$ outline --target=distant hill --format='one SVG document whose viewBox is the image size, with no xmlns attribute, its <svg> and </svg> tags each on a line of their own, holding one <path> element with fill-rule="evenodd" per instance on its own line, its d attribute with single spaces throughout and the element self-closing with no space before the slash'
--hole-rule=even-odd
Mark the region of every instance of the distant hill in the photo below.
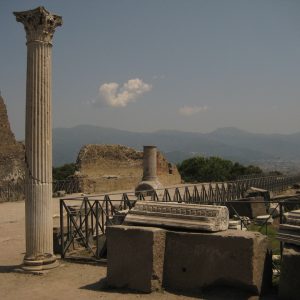
<svg viewBox="0 0 300 300">
<path fill-rule="evenodd" d="M 288 135 L 272 134 L 254 134 L 231 127 L 221 128 L 207 134 L 187 132 L 163 130 L 150 133 L 141 133 L 87 125 L 82 125 L 71 128 L 57 128 L 53 130 L 53 155 L 54 165 L 58 166 L 70 162 L 74 162 L 81 147 L 86 144 L 120 144 L 132 147 L 141 151 L 144 145 L 156 145 L 160 151 L 164 152 L 169 160 L 176 163 L 194 155 L 217 156 L 243 163 L 249 163 L 269 161 L 288 160 L 296 160 L 300 161 L 300 133 Z"/>
</svg>

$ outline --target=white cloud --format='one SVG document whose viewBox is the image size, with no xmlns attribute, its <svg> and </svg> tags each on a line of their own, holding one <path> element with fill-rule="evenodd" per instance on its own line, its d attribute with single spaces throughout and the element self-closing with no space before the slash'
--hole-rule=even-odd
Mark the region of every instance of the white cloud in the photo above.
<svg viewBox="0 0 300 300">
<path fill-rule="evenodd" d="M 114 82 L 102 84 L 99 88 L 99 95 L 101 99 L 106 105 L 114 107 L 123 107 L 127 106 L 129 102 L 134 102 L 140 96 L 152 89 L 151 85 L 144 82 L 138 78 L 129 80 L 121 86 L 117 83 Z"/>
<path fill-rule="evenodd" d="M 206 111 L 208 110 L 208 106 L 184 106 L 179 109 L 179 114 L 186 116 L 190 116 L 196 114 L 200 112 Z"/>
</svg>

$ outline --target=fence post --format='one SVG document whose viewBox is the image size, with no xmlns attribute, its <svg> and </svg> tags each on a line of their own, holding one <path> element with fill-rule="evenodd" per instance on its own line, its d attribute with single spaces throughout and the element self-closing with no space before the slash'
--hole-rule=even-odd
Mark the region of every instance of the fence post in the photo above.
<svg viewBox="0 0 300 300">
<path fill-rule="evenodd" d="M 64 219 L 63 212 L 63 201 L 64 200 L 60 199 L 60 228 L 61 244 L 61 257 L 63 258 L 65 257 L 64 248 L 64 222 L 63 217 Z M 69 217 L 67 213 L 67 218 Z"/>
<path fill-rule="evenodd" d="M 87 203 L 88 199 L 86 196 L 84 199 L 84 203 L 85 217 L 84 222 L 85 220 L 85 233 L 86 243 L 89 244 L 89 236 L 88 221 L 88 212 Z"/>
</svg>

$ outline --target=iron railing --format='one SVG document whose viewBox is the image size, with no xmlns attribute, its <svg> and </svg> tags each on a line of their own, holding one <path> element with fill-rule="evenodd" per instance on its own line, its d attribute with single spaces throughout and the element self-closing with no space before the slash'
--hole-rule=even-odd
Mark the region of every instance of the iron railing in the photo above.
<svg viewBox="0 0 300 300">
<path fill-rule="evenodd" d="M 123 210 L 132 208 L 136 201 L 144 201 L 142 200 L 165 202 L 181 202 L 199 204 L 226 205 L 234 210 L 234 203 L 242 204 L 246 192 L 251 186 L 267 189 L 276 192 L 282 191 L 295 182 L 300 182 L 300 178 L 297 177 L 281 178 L 266 177 L 239 181 L 223 183 L 190 185 L 154 190 L 143 191 L 136 193 L 133 191 L 122 193 L 117 193 L 103 194 L 71 198 L 65 198 L 60 200 L 60 227 L 61 233 L 60 237 L 61 253 L 62 257 L 64 257 L 72 245 L 75 249 L 75 243 L 89 251 L 94 257 L 99 258 L 99 236 L 105 235 L 106 226 L 112 224 L 112 218 Z M 288 206 L 289 202 L 282 200 L 277 200 L 276 204 L 280 206 L 280 222 L 282 222 L 282 205 Z M 242 217 L 236 210 L 236 215 L 240 220 L 242 225 L 246 226 Z M 268 207 L 271 202 L 263 200 L 255 203 L 263 203 Z"/>
<path fill-rule="evenodd" d="M 193 192 L 190 188 L 191 185 L 185 185 L 188 189 L 186 191 L 186 195 L 180 195 L 177 192 L 174 200 L 175 202 L 179 198 L 185 196 L 184 201 L 197 202 L 206 202 L 218 200 L 219 201 L 241 199 L 249 187 L 255 187 L 265 189 L 277 193 L 282 191 L 288 188 L 288 186 L 294 183 L 300 182 L 300 175 L 296 175 L 294 176 L 270 176 L 249 178 L 233 181 L 217 183 L 201 183 L 192 185 L 197 187 Z M 25 190 L 24 181 L 18 181 L 17 183 L 11 182 L 0 184 L 0 202 L 7 201 L 15 201 L 24 198 Z M 80 185 L 78 179 L 66 179 L 68 180 L 53 181 L 53 193 L 63 190 L 68 194 L 85 192 L 80 189 Z M 163 201 L 172 201 L 166 191 L 166 194 Z M 154 200 L 160 198 L 159 195 L 153 195 Z"/>
</svg>

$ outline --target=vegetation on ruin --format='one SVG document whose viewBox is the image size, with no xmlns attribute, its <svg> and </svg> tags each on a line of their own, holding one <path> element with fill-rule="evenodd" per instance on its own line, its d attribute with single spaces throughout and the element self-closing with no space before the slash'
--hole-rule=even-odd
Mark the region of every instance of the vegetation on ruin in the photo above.
<svg viewBox="0 0 300 300">
<path fill-rule="evenodd" d="M 177 165 L 179 171 L 182 178 L 185 182 L 200 182 L 219 181 L 236 180 L 239 176 L 256 174 L 262 176 L 263 172 L 259 167 L 251 165 L 245 166 L 237 162 L 233 162 L 229 160 L 223 159 L 219 157 L 207 157 L 197 156 L 192 158 L 184 160 L 183 162 Z"/>
<path fill-rule="evenodd" d="M 69 176 L 74 175 L 74 173 L 76 170 L 76 164 L 74 163 L 69 163 L 67 164 L 62 165 L 64 166 L 54 167 L 53 166 L 52 172 L 53 180 L 64 180 L 68 178 Z"/>
</svg>

